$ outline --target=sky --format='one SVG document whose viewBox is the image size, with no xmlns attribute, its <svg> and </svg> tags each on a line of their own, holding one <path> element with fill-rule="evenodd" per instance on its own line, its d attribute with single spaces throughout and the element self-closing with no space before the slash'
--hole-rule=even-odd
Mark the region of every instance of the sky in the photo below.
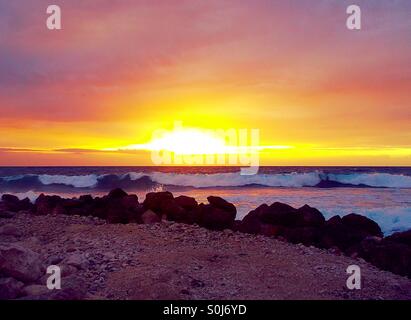
<svg viewBox="0 0 411 320">
<path fill-rule="evenodd" d="M 366 166 L 411 165 L 411 2 L 407 0 L 356 0 L 362 11 L 362 30 L 354 31 L 346 29 L 347 7 L 353 1 L 337 0 L 209 0 L 205 1 L 191 0 L 54 0 L 0 0 L 0 166 L 55 165 L 152 165 L 149 149 L 129 146 L 149 146 L 155 131 L 161 129 L 172 130 L 178 121 L 185 127 L 202 131 L 212 129 L 259 129 L 261 165 L 362 165 Z M 60 5 L 62 12 L 62 30 L 51 31 L 46 28 L 46 7 L 51 4 Z"/>
</svg>

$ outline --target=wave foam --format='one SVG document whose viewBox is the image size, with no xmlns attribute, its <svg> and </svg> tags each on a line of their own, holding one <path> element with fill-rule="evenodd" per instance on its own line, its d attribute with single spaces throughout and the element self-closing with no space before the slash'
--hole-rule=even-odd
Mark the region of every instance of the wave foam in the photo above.
<svg viewBox="0 0 411 320">
<path fill-rule="evenodd" d="M 37 186 L 64 185 L 76 188 L 95 188 L 134 187 L 154 187 L 156 184 L 198 188 L 215 187 L 239 187 L 251 185 L 255 185 L 269 187 L 287 187 L 291 188 L 306 187 L 315 187 L 324 182 L 330 183 L 336 183 L 335 187 L 342 186 L 350 186 L 400 188 L 411 188 L 411 176 L 398 174 L 380 173 L 324 173 L 320 171 L 312 171 L 310 172 L 300 172 L 264 174 L 259 174 L 251 176 L 243 176 L 237 173 L 190 174 L 155 172 L 148 173 L 142 172 L 131 172 L 119 175 L 111 174 L 98 175 L 94 174 L 70 176 L 68 175 L 51 175 L 47 174 L 37 175 L 20 175 L 0 178 L 0 185 L 5 186 L 9 185 L 18 186 Z"/>
</svg>

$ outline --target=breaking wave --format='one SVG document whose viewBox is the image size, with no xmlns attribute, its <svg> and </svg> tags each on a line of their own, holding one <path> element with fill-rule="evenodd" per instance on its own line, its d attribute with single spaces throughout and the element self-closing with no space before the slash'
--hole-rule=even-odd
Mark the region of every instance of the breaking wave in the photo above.
<svg viewBox="0 0 411 320">
<path fill-rule="evenodd" d="M 85 189 L 89 188 L 106 189 L 117 187 L 128 188 L 152 188 L 159 185 L 189 187 L 195 188 L 259 186 L 264 187 L 286 187 L 290 188 L 313 187 L 327 188 L 334 187 L 357 187 L 380 188 L 411 188 L 411 176 L 400 174 L 378 173 L 325 173 L 321 171 L 312 171 L 310 172 L 269 173 L 245 176 L 233 172 L 227 173 L 193 174 L 155 172 L 131 172 L 124 174 L 104 174 L 70 175 L 32 174 L 0 177 L 0 187 L 29 188 L 51 186 L 61 186 Z"/>
</svg>

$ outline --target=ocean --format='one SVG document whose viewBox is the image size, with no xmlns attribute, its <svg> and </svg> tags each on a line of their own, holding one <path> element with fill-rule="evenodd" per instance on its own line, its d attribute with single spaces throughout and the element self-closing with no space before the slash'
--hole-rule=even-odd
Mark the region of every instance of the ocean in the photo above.
<svg viewBox="0 0 411 320">
<path fill-rule="evenodd" d="M 278 201 L 297 207 L 307 204 L 317 208 L 328 218 L 334 215 L 342 216 L 353 212 L 367 216 L 379 224 L 386 235 L 411 228 L 411 167 L 260 167 L 258 175 L 248 176 L 240 176 L 240 169 L 236 167 L 0 167 L 0 194 L 10 193 L 22 198 L 28 197 L 33 202 L 40 193 L 55 194 L 66 197 L 74 197 L 82 194 L 101 195 L 114 188 L 120 187 L 128 192 L 137 194 L 142 202 L 147 192 L 168 190 L 176 196 L 183 194 L 194 197 L 200 202 L 207 202 L 206 198 L 210 195 L 220 196 L 236 205 L 238 220 L 243 217 L 251 210 L 263 203 L 269 204 Z"/>
</svg>

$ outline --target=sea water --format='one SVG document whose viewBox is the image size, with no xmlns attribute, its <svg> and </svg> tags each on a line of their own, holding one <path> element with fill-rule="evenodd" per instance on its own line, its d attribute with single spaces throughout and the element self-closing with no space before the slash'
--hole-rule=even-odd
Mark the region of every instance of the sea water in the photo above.
<svg viewBox="0 0 411 320">
<path fill-rule="evenodd" d="M 262 167 L 257 175 L 243 177 L 237 167 L 0 167 L 0 194 L 9 193 L 14 194 L 21 198 L 28 197 L 34 202 L 40 193 L 60 195 L 64 197 L 73 197 L 83 194 L 101 195 L 114 188 L 120 187 L 131 193 L 136 193 L 143 202 L 146 193 L 153 191 L 170 191 L 176 196 L 183 194 L 194 197 L 200 202 L 206 202 L 209 195 L 219 196 L 235 204 L 237 208 L 237 218 L 241 219 L 251 210 L 263 203 L 269 204 L 278 201 L 297 207 L 307 204 L 317 208 L 328 218 L 334 215 L 345 215 L 353 212 L 367 216 L 377 222 L 386 234 L 411 228 L 411 168 L 403 167 Z"/>
</svg>

